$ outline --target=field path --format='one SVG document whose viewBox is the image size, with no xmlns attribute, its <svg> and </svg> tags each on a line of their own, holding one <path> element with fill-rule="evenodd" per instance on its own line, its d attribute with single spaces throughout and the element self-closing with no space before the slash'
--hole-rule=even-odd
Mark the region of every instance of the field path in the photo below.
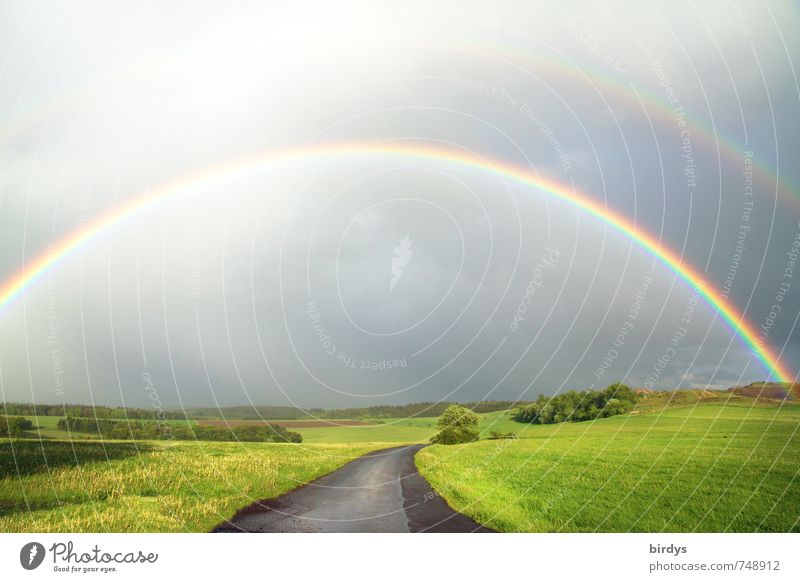
<svg viewBox="0 0 800 582">
<path fill-rule="evenodd" d="M 414 463 L 414 454 L 426 445 L 414 445 L 374 451 L 354 460 L 343 467 L 300 488 L 274 499 L 258 502 L 238 512 L 234 517 L 214 528 L 216 532 L 491 532 L 467 517 L 452 510 L 419 474 Z"/>
</svg>

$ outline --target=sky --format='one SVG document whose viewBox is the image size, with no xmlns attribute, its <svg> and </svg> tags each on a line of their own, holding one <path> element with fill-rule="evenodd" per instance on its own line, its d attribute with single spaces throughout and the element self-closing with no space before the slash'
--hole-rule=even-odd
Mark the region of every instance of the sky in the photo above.
<svg viewBox="0 0 800 582">
<path fill-rule="evenodd" d="M 0 309 L 0 400 L 166 407 L 256 404 L 334 407 L 445 400 L 522 399 L 620 382 L 653 389 L 720 388 L 769 379 L 769 371 L 707 301 L 664 263 L 609 224 L 543 190 L 485 168 L 422 156 L 370 153 L 370 147 L 434 148 L 507 164 L 603 203 L 672 250 L 745 317 L 793 375 L 800 369 L 800 283 L 793 264 L 800 242 L 800 86 L 800 12 L 792 2 L 558 2 L 317 2 L 267 3 L 179 2 L 10 2 L 0 6 L 0 281 L 7 281 L 49 248 L 150 191 L 170 190 L 149 207 L 124 216 L 48 269 L 22 296 Z"/>
</svg>

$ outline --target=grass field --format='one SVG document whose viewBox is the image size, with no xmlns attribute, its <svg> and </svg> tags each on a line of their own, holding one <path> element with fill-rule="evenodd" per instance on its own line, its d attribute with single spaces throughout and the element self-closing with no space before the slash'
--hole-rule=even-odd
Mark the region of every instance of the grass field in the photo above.
<svg viewBox="0 0 800 582">
<path fill-rule="evenodd" d="M 647 395 L 631 414 L 590 422 L 537 425 L 516 423 L 506 411 L 479 414 L 482 441 L 467 445 L 427 447 L 416 456 L 420 471 L 454 508 L 500 531 L 800 531 L 800 403 L 760 400 L 717 392 L 684 391 Z M 206 531 L 255 499 L 271 498 L 341 466 L 355 456 L 400 443 L 425 443 L 436 432 L 436 418 L 389 419 L 365 426 L 299 426 L 303 445 L 175 441 L 104 441 L 83 433 L 69 434 L 57 428 L 58 417 L 30 417 L 36 428 L 28 434 L 42 439 L 0 440 L 0 531 Z M 516 433 L 518 440 L 485 440 L 491 431 Z"/>
<path fill-rule="evenodd" d="M 33 425 L 33 429 L 29 431 L 31 437 L 39 437 L 45 439 L 54 439 L 69 438 L 69 433 L 58 428 L 57 424 L 61 417 L 49 416 L 25 416 L 24 418 L 32 421 Z M 72 438 L 77 439 L 96 438 L 92 435 L 75 433 Z"/>
<path fill-rule="evenodd" d="M 426 443 L 435 431 L 424 427 L 400 423 L 395 423 L 378 424 L 367 426 L 351 427 L 294 428 L 290 429 L 301 434 L 303 438 L 303 443 L 364 443 L 377 441 L 391 443 Z"/>
<path fill-rule="evenodd" d="M 376 442 L 399 443 L 426 443 L 435 432 L 436 418 L 428 417 L 406 419 L 388 419 L 381 423 L 371 424 L 364 423 L 360 426 L 344 426 L 352 421 L 341 420 L 323 421 L 269 421 L 275 424 L 280 424 L 302 435 L 305 443 L 357 443 Z M 25 416 L 34 423 L 34 429 L 28 433 L 30 437 L 47 439 L 72 440 L 98 439 L 97 435 L 78 432 L 69 433 L 56 427 L 60 417 L 50 416 Z M 493 412 L 479 415 L 481 419 L 480 428 L 483 436 L 488 436 L 489 431 L 514 432 L 524 439 L 527 426 L 513 421 L 506 412 Z M 192 427 L 201 424 L 225 425 L 223 420 L 175 420 L 161 421 L 174 425 L 189 423 Z M 243 424 L 260 424 L 260 421 L 247 421 L 229 420 L 231 427 Z M 313 426 L 313 424 L 334 423 L 334 426 Z"/>
<path fill-rule="evenodd" d="M 387 419 L 383 423 L 366 426 L 349 427 L 299 428 L 291 428 L 303 436 L 303 442 L 312 443 L 341 443 L 354 442 L 358 443 L 376 441 L 396 443 L 425 443 L 436 433 L 436 418 L 427 417 L 404 419 Z M 506 411 L 480 414 L 479 428 L 482 438 L 488 437 L 490 431 L 507 432 L 516 432 L 520 438 L 526 438 L 530 425 L 523 424 L 513 421 Z"/>
<path fill-rule="evenodd" d="M 388 445 L 303 445 L 259 443 L 163 442 L 18 440 L 0 440 L 0 532 L 163 532 L 206 531 L 254 500 L 273 497 L 335 469 L 357 456 Z"/>
<path fill-rule="evenodd" d="M 280 425 L 288 429 L 307 428 L 331 428 L 361 426 L 371 426 L 373 423 L 365 421 L 348 419 L 338 419 L 334 420 L 322 419 L 280 420 L 261 421 L 255 420 L 227 419 L 199 419 L 195 421 L 198 426 L 231 427 L 250 426 Z"/>
<path fill-rule="evenodd" d="M 421 472 L 452 507 L 500 531 L 595 531 L 614 532 L 637 531 L 800 531 L 800 430 L 800 405 L 754 406 L 751 399 L 748 404 L 675 407 L 589 422 L 529 426 L 519 435 L 527 438 L 513 441 L 484 441 L 467 445 L 427 447 L 416 457 Z"/>
</svg>

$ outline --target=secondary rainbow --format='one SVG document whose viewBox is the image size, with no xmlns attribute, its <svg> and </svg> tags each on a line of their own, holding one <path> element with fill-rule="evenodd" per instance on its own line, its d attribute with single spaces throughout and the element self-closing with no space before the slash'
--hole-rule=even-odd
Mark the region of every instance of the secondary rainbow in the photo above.
<svg viewBox="0 0 800 582">
<path fill-rule="evenodd" d="M 116 207 L 59 241 L 0 285 L 0 314 L 37 281 L 41 276 L 67 258 L 71 253 L 125 220 L 153 206 L 158 202 L 209 179 L 263 164 L 276 164 L 288 161 L 306 161 L 315 158 L 366 156 L 371 159 L 377 156 L 414 158 L 457 165 L 496 174 L 542 191 L 599 219 L 648 251 L 697 291 L 704 299 L 742 339 L 759 359 L 766 369 L 779 382 L 793 382 L 793 375 L 767 345 L 761 342 L 756 331 L 736 308 L 725 300 L 713 294 L 707 287 L 701 274 L 692 268 L 674 251 L 668 248 L 652 235 L 644 231 L 626 217 L 608 208 L 596 200 L 563 184 L 535 175 L 528 169 L 512 165 L 502 161 L 480 157 L 458 150 L 408 142 L 382 142 L 378 143 L 334 143 L 266 153 L 240 159 L 170 182 Z"/>
</svg>

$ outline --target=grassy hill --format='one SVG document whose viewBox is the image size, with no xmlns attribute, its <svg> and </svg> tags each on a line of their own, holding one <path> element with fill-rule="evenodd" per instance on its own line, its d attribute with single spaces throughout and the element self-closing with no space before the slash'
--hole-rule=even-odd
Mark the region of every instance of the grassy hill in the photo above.
<svg viewBox="0 0 800 582">
<path fill-rule="evenodd" d="M 690 390 L 644 393 L 632 413 L 594 421 L 539 425 L 515 422 L 510 411 L 504 409 L 479 413 L 481 441 L 465 445 L 427 447 L 416 456 L 419 470 L 453 507 L 491 527 L 505 531 L 800 531 L 800 466 L 800 403 L 769 397 L 751 386 L 744 390 Z M 385 418 L 360 426 L 300 426 L 304 444 L 125 441 L 102 440 L 57 429 L 58 416 L 29 416 L 35 427 L 23 439 L 0 439 L 0 529 L 9 531 L 205 531 L 253 499 L 273 497 L 344 464 L 355 456 L 394 444 L 428 442 L 435 431 L 436 417 Z M 518 440 L 486 440 L 491 431 L 516 433 Z M 169 420 L 173 423 L 196 425 L 196 420 Z"/>
<path fill-rule="evenodd" d="M 314 427 L 292 426 L 293 422 L 313 420 L 305 412 L 285 407 L 257 407 L 258 411 L 276 424 L 285 421 L 309 443 L 360 443 L 371 442 L 410 443 L 427 442 L 435 432 L 436 415 L 427 412 L 425 416 L 377 418 L 377 412 L 391 409 L 392 415 L 401 412 L 419 412 L 427 407 L 440 412 L 448 403 L 419 403 L 400 407 L 375 407 L 360 409 L 340 409 L 341 416 L 329 416 L 335 412 L 318 410 L 319 418 L 328 418 L 335 422 L 347 418 L 355 418 L 361 413 L 361 418 L 372 418 L 371 424 L 363 426 L 340 426 Z M 778 405 L 783 401 L 767 398 L 764 394 L 776 395 L 775 391 L 764 391 L 754 385 L 746 387 L 723 390 L 685 390 L 644 393 L 632 414 L 646 414 L 660 411 L 667 407 L 713 404 L 723 404 L 727 406 L 751 406 L 755 399 L 759 404 Z M 521 439 L 531 438 L 530 424 L 515 422 L 512 418 L 511 402 L 468 403 L 479 412 L 481 437 L 486 439 L 491 431 L 506 433 L 513 432 Z M 34 429 L 26 435 L 32 438 L 86 440 L 98 437 L 87 433 L 68 433 L 56 427 L 59 416 L 24 416 L 34 422 Z M 218 418 L 220 409 L 187 409 L 189 415 L 196 415 L 198 419 L 158 421 L 176 425 L 196 427 L 199 422 L 214 422 L 207 419 Z M 224 408 L 226 420 L 234 425 L 238 419 L 256 422 L 258 418 L 252 407 Z M 371 411 L 372 417 L 363 415 L 364 411 Z"/>
<path fill-rule="evenodd" d="M 387 445 L 302 445 L 263 443 L 158 442 L 88 441 L 79 442 L 19 440 L 0 440 L 0 532 L 167 532 L 206 531 L 253 501 L 276 496 L 335 469 L 356 457 Z"/>
<path fill-rule="evenodd" d="M 389 419 L 373 425 L 349 427 L 292 428 L 303 436 L 303 442 L 314 443 L 330 443 L 363 442 L 377 441 L 399 443 L 426 443 L 436 432 L 436 417 L 418 417 L 417 418 Z M 521 438 L 526 435 L 526 427 L 530 426 L 513 421 L 508 410 L 478 414 L 480 418 L 479 428 L 482 438 L 488 438 L 490 431 L 507 432 L 516 432 Z"/>
<path fill-rule="evenodd" d="M 467 445 L 427 447 L 416 456 L 420 471 L 452 507 L 489 526 L 504 531 L 614 531 L 800 531 L 800 479 L 796 479 L 800 454 L 800 405 L 791 402 L 777 406 L 749 401 L 749 407 L 741 402 L 729 405 L 710 403 L 661 406 L 661 409 L 586 422 L 528 426 L 522 439 L 514 441 L 483 441 Z M 658 395 L 652 405 L 667 397 Z"/>
</svg>

